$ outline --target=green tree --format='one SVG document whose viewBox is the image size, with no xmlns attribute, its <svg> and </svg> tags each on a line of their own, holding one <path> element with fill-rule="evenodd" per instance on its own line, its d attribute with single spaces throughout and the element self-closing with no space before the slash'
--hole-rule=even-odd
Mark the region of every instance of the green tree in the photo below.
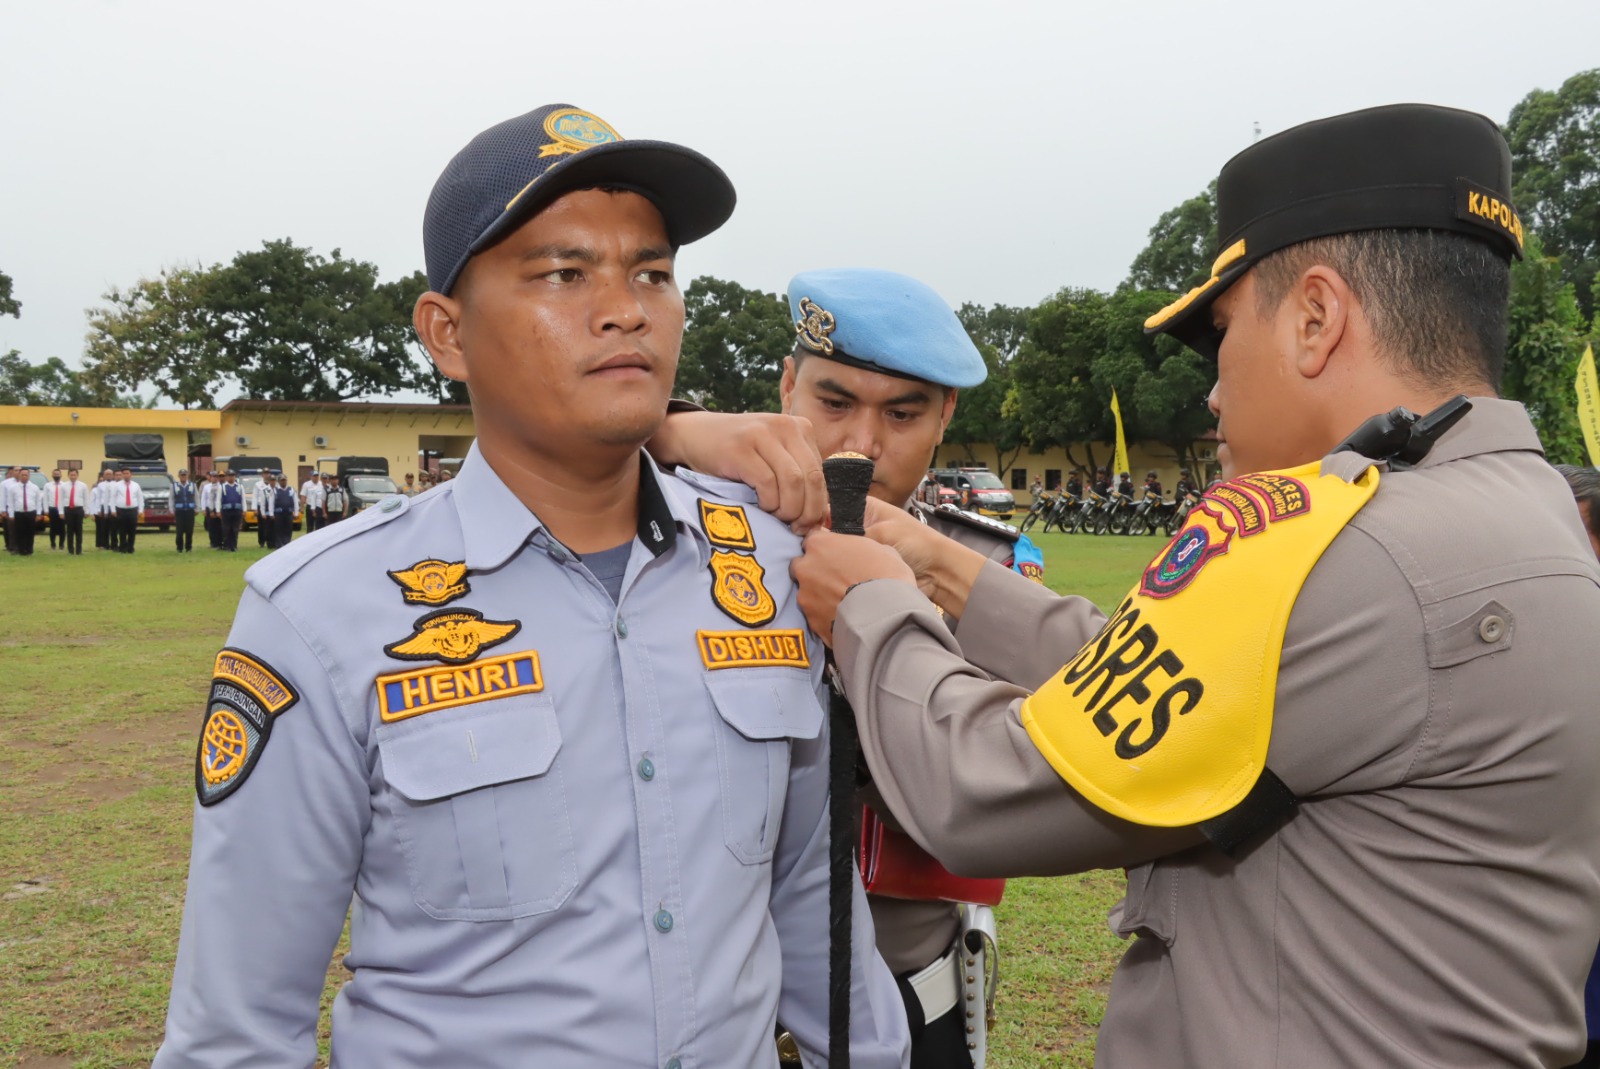
<svg viewBox="0 0 1600 1069">
<path fill-rule="evenodd" d="M 1599 68 L 1573 75 L 1556 92 L 1535 89 L 1513 108 L 1504 130 L 1513 158 L 1513 203 L 1542 242 L 1546 255 L 1559 258 L 1564 280 L 1572 284 L 1584 317 L 1597 312 L 1596 274 L 1600 271 L 1600 72 Z"/>
<path fill-rule="evenodd" d="M 1059 445 L 1066 450 L 1070 463 L 1093 468 L 1097 464 L 1092 442 L 1110 440 L 1113 434 L 1108 391 L 1102 396 L 1092 377 L 1094 359 L 1104 343 L 1103 313 L 1106 295 L 1094 290 L 1065 288 L 1045 300 L 1032 311 L 1026 336 L 1012 365 L 1013 387 L 1006 403 L 1007 414 L 1018 420 L 1023 440 L 1036 451 Z M 1073 448 L 1079 443 L 1088 443 L 1086 460 L 1079 459 Z"/>
<path fill-rule="evenodd" d="M 1219 252 L 1216 210 L 1217 183 L 1214 179 L 1206 190 L 1162 214 L 1149 232 L 1147 245 L 1133 260 L 1124 286 L 1134 289 L 1181 293 L 1201 284 L 1209 277 L 1211 265 Z"/>
<path fill-rule="evenodd" d="M 417 388 L 444 400 L 464 397 L 458 385 L 443 379 L 424 356 L 411 324 L 411 306 L 427 285 L 422 272 L 388 283 L 379 283 L 375 265 L 344 258 L 338 249 L 325 258 L 287 240 L 265 242 L 262 248 L 239 253 L 229 265 L 168 270 L 125 291 L 114 288 L 105 295 L 107 306 L 91 311 L 85 370 L 95 383 L 129 391 L 150 382 L 159 393 L 183 407 L 212 406 L 224 385 L 233 385 L 248 397 L 273 400 L 335 401 Z"/>
<path fill-rule="evenodd" d="M 1125 289 L 1113 294 L 1065 289 L 1039 306 L 1031 320 L 1028 338 L 1014 364 L 1014 396 L 1008 407 L 1021 423 L 1021 437 L 1036 449 L 1063 446 L 1071 463 L 1091 468 L 1102 462 L 1095 454 L 1094 442 L 1113 443 L 1116 425 L 1109 409 L 1113 390 L 1119 397 L 1128 441 L 1158 441 L 1170 447 L 1182 466 L 1192 466 L 1191 444 L 1214 423 L 1204 402 L 1215 371 L 1200 357 L 1166 335 L 1148 336 L 1142 328 L 1146 317 L 1167 303 L 1168 294 Z M 1084 443 L 1087 455 L 1080 459 L 1074 447 Z"/>
<path fill-rule="evenodd" d="M 1029 311 L 1023 308 L 996 304 L 986 309 L 971 303 L 964 303 L 956 313 L 984 360 L 988 373 L 983 383 L 960 391 L 957 406 L 943 440 L 963 447 L 969 459 L 988 461 L 975 455 L 975 447 L 981 444 L 993 446 L 994 451 L 994 471 L 1002 477 L 1008 472 L 1025 446 L 1020 418 L 1006 411 L 1006 402 L 1013 389 L 1011 364 L 1026 337 Z"/>
<path fill-rule="evenodd" d="M 0 357 L 0 405 L 34 405 L 68 407 L 143 407 L 138 396 L 122 396 L 91 384 L 83 374 L 67 366 L 60 358 L 52 357 L 40 366 L 25 361 L 15 349 Z"/>
<path fill-rule="evenodd" d="M 686 322 L 675 392 L 715 412 L 778 411 L 783 358 L 794 350 L 795 332 L 786 299 L 744 287 L 735 282 L 704 276 L 694 279 L 685 292 Z"/>
<path fill-rule="evenodd" d="M 114 287 L 103 296 L 107 306 L 90 310 L 84 374 L 91 388 L 106 393 L 139 390 L 145 383 L 182 408 L 215 407 L 215 397 L 231 372 L 223 349 L 224 331 L 212 303 L 211 291 L 218 269 L 178 268 L 164 271 L 155 278 L 141 279 L 126 291 Z"/>
<path fill-rule="evenodd" d="M 13 281 L 5 272 L 0 272 L 0 315 L 9 315 L 15 318 L 20 318 L 21 303 L 13 297 Z"/>
<path fill-rule="evenodd" d="M 216 270 L 207 291 L 209 309 L 222 325 L 221 349 L 247 396 L 279 400 L 336 401 L 435 386 L 432 376 L 417 363 L 410 305 L 403 300 L 405 287 L 381 288 L 374 264 L 345 258 L 337 248 L 326 258 L 285 239 L 265 242 L 263 248 L 239 253 L 227 267 Z"/>
<path fill-rule="evenodd" d="M 1585 325 L 1572 283 L 1565 280 L 1558 260 L 1545 256 L 1536 236 L 1528 241 L 1525 260 L 1513 263 L 1507 354 L 1501 394 L 1524 403 L 1539 433 L 1548 459 L 1553 463 L 1585 463 L 1586 448 L 1577 419 L 1574 386 L 1577 364 L 1581 355 Z"/>
</svg>

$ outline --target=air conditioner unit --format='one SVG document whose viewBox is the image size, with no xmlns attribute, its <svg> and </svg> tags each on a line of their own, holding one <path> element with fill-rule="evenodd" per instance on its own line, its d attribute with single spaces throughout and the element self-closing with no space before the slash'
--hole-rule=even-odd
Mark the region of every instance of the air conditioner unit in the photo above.
<svg viewBox="0 0 1600 1069">
<path fill-rule="evenodd" d="M 325 448 L 329 446 L 329 441 L 327 437 L 322 435 L 317 435 L 312 437 L 313 446 L 317 448 Z"/>
<path fill-rule="evenodd" d="M 251 444 L 251 439 L 247 436 L 237 436 L 235 440 L 237 446 L 242 447 L 249 447 Z"/>
</svg>

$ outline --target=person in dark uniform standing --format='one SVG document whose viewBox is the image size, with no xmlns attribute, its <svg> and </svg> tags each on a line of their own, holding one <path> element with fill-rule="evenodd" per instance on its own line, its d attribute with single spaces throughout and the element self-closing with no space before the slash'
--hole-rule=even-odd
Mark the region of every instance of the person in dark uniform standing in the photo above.
<svg viewBox="0 0 1600 1069">
<path fill-rule="evenodd" d="M 173 485 L 172 504 L 175 520 L 176 552 L 192 552 L 194 526 L 198 503 L 197 486 L 190 481 L 188 469 L 180 469 L 178 473 L 178 481 Z"/>
<path fill-rule="evenodd" d="M 796 349 L 785 360 L 780 392 L 784 415 L 808 421 L 817 456 L 853 451 L 874 460 L 871 510 L 898 510 L 1005 567 L 1042 582 L 1042 555 L 1017 529 L 950 506 L 932 507 L 914 498 L 956 407 L 959 390 L 979 385 L 987 375 L 982 357 L 950 307 L 930 287 L 908 276 L 882 270 L 850 269 L 806 272 L 793 278 L 787 288 L 797 332 Z M 979 957 L 994 953 L 992 917 L 973 900 L 997 901 L 999 881 L 966 881 L 945 871 L 900 830 L 897 820 L 870 785 L 861 793 L 870 840 L 865 877 L 880 952 L 899 981 L 913 1039 L 911 1069 L 967 1069 L 984 1064 L 988 1007 Z M 703 470 L 716 470 L 729 461 L 733 429 L 753 418 L 684 411 L 668 417 L 669 429 L 651 443 L 652 455 Z M 991 940 L 982 955 L 969 954 L 964 942 L 969 928 Z M 758 427 L 783 417 L 753 417 Z"/>
<path fill-rule="evenodd" d="M 219 523 L 222 541 L 221 548 L 226 551 L 233 552 L 237 550 L 238 536 L 243 524 L 245 509 L 244 495 L 237 483 L 237 475 L 230 470 L 225 474 L 223 483 L 218 487 L 218 503 Z"/>
<path fill-rule="evenodd" d="M 1522 255 L 1523 224 L 1511 206 L 1511 153 L 1492 119 L 1448 108 L 1396 104 L 1312 122 L 1256 143 L 1223 167 L 1216 189 L 1221 250 L 1206 281 L 1146 322 L 1217 362 L 1212 394 L 1223 477 L 1109 617 L 1083 598 L 1050 596 L 910 522 L 869 540 L 813 531 L 795 571 L 811 627 L 831 641 L 875 783 L 917 838 L 962 871 L 1002 875 L 1127 868 L 1127 894 L 1110 920 L 1130 944 L 1116 972 L 1095 1053 L 1104 1064 L 1135 1066 L 1568 1066 L 1585 1052 L 1582 986 L 1600 939 L 1600 664 L 1600 571 L 1562 478 L 1549 467 L 1525 408 L 1496 396 L 1505 354 L 1511 259 Z M 935 605 L 961 618 L 953 636 Z"/>
<path fill-rule="evenodd" d="M 273 548 L 281 548 L 289 544 L 293 536 L 294 521 L 299 508 L 296 491 L 289 483 L 288 478 L 284 476 L 279 479 L 274 491 L 274 504 L 273 509 L 274 531 Z"/>
</svg>

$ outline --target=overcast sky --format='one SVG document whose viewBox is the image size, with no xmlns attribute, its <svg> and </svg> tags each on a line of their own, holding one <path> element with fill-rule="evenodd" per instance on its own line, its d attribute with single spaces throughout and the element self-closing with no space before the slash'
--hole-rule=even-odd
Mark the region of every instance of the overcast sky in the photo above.
<svg viewBox="0 0 1600 1069">
<path fill-rule="evenodd" d="M 275 237 L 377 263 L 385 280 L 422 268 L 421 219 L 428 192 L 445 162 L 481 128 L 551 101 L 591 110 L 626 136 L 677 140 L 721 163 L 740 191 L 732 222 L 679 256 L 682 281 L 707 273 L 779 293 L 796 271 L 825 266 L 880 266 L 921 276 L 951 302 L 1031 304 L 1065 285 L 1110 288 L 1121 280 L 1159 213 L 1199 191 L 1260 126 L 1264 136 L 1319 116 L 1395 101 L 1426 101 L 1478 110 L 1500 122 L 1531 88 L 1555 89 L 1574 72 L 1600 65 L 1600 2 L 1587 0 L 1349 2 L 1315 7 L 1278 2 L 875 2 L 444 2 L 50 2 L 7 3 L 0 31 L 0 267 L 14 279 L 22 319 L 0 318 L 0 350 L 79 363 L 87 309 L 107 290 L 178 264 L 213 264 Z"/>
</svg>

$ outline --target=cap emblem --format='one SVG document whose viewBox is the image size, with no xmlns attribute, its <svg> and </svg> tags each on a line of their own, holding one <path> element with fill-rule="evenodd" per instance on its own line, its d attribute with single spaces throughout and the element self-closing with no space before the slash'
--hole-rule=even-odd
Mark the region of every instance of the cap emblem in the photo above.
<svg viewBox="0 0 1600 1069">
<path fill-rule="evenodd" d="M 570 108 L 553 111 L 544 120 L 544 130 L 552 139 L 551 143 L 541 148 L 540 157 L 574 154 L 591 147 L 623 140 L 619 134 L 606 122 L 585 111 Z"/>
<path fill-rule="evenodd" d="M 834 344 L 829 337 L 836 329 L 836 321 L 833 314 L 815 304 L 809 297 L 802 297 L 798 307 L 803 318 L 795 323 L 799 340 L 807 349 L 826 355 L 831 355 L 834 350 Z"/>
<path fill-rule="evenodd" d="M 1222 273 L 1246 256 L 1246 240 L 1241 238 L 1222 252 L 1214 261 L 1209 278 L 1204 282 L 1146 319 L 1144 326 L 1146 330 L 1152 330 L 1175 316 L 1218 284 Z"/>
</svg>

